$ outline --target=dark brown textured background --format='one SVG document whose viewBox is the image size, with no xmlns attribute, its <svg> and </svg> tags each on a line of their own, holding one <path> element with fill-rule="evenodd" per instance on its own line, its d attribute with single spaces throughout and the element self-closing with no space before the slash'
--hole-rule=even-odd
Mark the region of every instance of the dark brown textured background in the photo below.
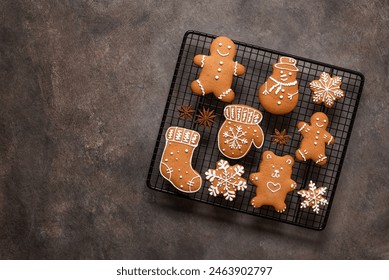
<svg viewBox="0 0 389 280">
<path fill-rule="evenodd" d="M 8 0 L 0 2 L 0 91 L 0 259 L 154 259 L 173 258 L 206 259 L 213 258 L 328 259 L 389 259 L 388 92 L 388 2 L 384 0 L 322 1 L 127 1 L 29 1 Z M 226 35 L 234 39 L 360 71 L 365 74 L 366 83 L 327 228 L 322 233 L 244 215 L 155 192 L 146 187 L 146 177 L 182 38 L 188 29 Z"/>
</svg>

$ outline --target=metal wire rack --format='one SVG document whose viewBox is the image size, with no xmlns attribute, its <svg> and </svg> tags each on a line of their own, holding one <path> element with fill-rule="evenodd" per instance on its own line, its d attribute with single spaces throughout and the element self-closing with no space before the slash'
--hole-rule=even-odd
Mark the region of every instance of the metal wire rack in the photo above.
<svg viewBox="0 0 389 280">
<path fill-rule="evenodd" d="M 260 124 L 265 136 L 264 143 L 261 149 L 252 148 L 244 158 L 237 160 L 228 159 L 231 165 L 238 163 L 244 166 L 245 170 L 243 177 L 247 179 L 250 173 L 257 172 L 262 152 L 269 150 L 280 156 L 288 154 L 294 156 L 302 137 L 296 128 L 298 120 L 308 122 L 312 113 L 320 111 L 326 113 L 329 119 L 328 131 L 334 136 L 336 143 L 327 147 L 328 164 L 321 167 L 311 161 L 305 162 L 295 161 L 292 178 L 298 184 L 296 191 L 289 193 L 286 199 L 287 209 L 284 213 L 278 213 L 271 207 L 266 206 L 256 209 L 250 205 L 251 198 L 255 196 L 255 186 L 248 180 L 248 188 L 243 192 L 238 192 L 235 200 L 231 202 L 223 198 L 210 196 L 207 189 L 210 183 L 204 179 L 202 188 L 197 193 L 187 194 L 177 191 L 159 172 L 159 164 L 165 144 L 164 134 L 169 126 L 178 126 L 198 131 L 201 136 L 199 146 L 195 149 L 191 165 L 205 179 L 205 172 L 210 168 L 215 168 L 217 161 L 224 157 L 219 151 L 217 145 L 217 132 L 224 120 L 223 109 L 228 103 L 221 102 L 211 94 L 204 96 L 197 96 L 191 92 L 190 83 L 198 77 L 200 70 L 193 62 L 195 54 L 209 54 L 210 43 L 216 36 L 196 31 L 188 31 L 184 35 L 153 155 L 146 183 L 151 189 L 224 208 L 315 230 L 323 230 L 327 222 L 340 175 L 364 83 L 364 77 L 361 73 L 316 61 L 236 41 L 237 53 L 235 59 L 246 67 L 246 72 L 242 77 L 234 78 L 232 88 L 236 94 L 233 104 L 243 104 L 258 108 L 263 112 L 263 119 Z M 300 71 L 297 76 L 299 87 L 299 101 L 297 106 L 291 113 L 280 116 L 269 114 L 260 105 L 257 93 L 260 86 L 272 72 L 272 65 L 277 62 L 279 56 L 287 56 L 295 58 Z M 341 77 L 345 97 L 337 101 L 333 108 L 328 109 L 323 105 L 317 105 L 312 102 L 312 93 L 309 87 L 311 81 L 317 79 L 323 71 Z M 300 209 L 301 199 L 296 192 L 300 189 L 307 189 L 310 180 L 321 186 L 327 187 L 326 197 L 330 204 L 321 208 L 320 214 L 315 214 L 311 208 Z M 217 116 L 215 124 L 210 128 L 200 126 L 195 122 L 195 118 L 187 120 L 180 118 L 178 110 L 183 105 L 191 105 L 196 111 L 195 115 L 204 107 L 214 110 Z M 271 137 L 275 129 L 286 129 L 291 136 L 289 144 L 281 147 L 272 143 Z"/>
</svg>

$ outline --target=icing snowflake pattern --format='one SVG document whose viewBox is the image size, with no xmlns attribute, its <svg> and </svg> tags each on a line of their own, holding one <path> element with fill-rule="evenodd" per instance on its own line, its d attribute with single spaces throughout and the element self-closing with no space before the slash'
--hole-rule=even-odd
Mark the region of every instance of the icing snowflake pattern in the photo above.
<svg viewBox="0 0 389 280">
<path fill-rule="evenodd" d="M 228 162 L 224 160 L 217 161 L 217 169 L 210 169 L 205 173 L 206 179 L 210 181 L 211 185 L 208 190 L 210 195 L 215 196 L 222 194 L 226 200 L 233 201 L 236 196 L 236 191 L 244 191 L 247 187 L 247 181 L 240 176 L 244 173 L 244 166 L 238 165 L 230 166 Z"/>
<path fill-rule="evenodd" d="M 298 191 L 298 193 L 301 197 L 305 199 L 301 204 L 300 208 L 304 208 L 311 207 L 314 213 L 318 214 L 320 210 L 320 205 L 327 205 L 328 203 L 327 198 L 326 200 L 323 196 L 325 195 L 327 187 L 321 187 L 317 188 L 315 184 L 311 181 L 310 180 L 309 186 L 309 190 L 302 190 Z"/>
<path fill-rule="evenodd" d="M 322 72 L 319 80 L 315 80 L 310 83 L 310 87 L 313 92 L 313 103 L 320 104 L 324 102 L 326 107 L 330 108 L 334 105 L 334 101 L 339 99 L 344 96 L 343 92 L 340 88 L 341 82 L 341 78 L 337 76 L 333 76 L 332 79 L 329 74 L 325 72 Z"/>
<path fill-rule="evenodd" d="M 224 143 L 230 145 L 228 146 L 232 149 L 241 149 L 242 145 L 243 144 L 247 144 L 248 142 L 247 138 L 245 138 L 247 131 L 243 131 L 242 127 L 240 126 L 235 126 L 235 129 L 231 127 L 230 126 L 229 130 L 224 132 L 223 135 L 224 138 L 227 138 Z"/>
</svg>

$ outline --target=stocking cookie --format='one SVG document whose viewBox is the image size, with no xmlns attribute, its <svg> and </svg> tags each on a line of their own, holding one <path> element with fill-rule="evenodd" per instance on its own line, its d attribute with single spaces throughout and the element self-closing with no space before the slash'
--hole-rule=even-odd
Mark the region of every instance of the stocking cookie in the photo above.
<svg viewBox="0 0 389 280">
<path fill-rule="evenodd" d="M 165 135 L 166 143 L 162 156 L 160 166 L 160 172 L 163 177 L 170 182 L 171 182 L 174 187 L 179 190 L 186 193 L 192 193 L 198 191 L 202 185 L 202 180 L 198 172 L 192 168 L 191 163 L 194 150 L 198 145 L 200 137 L 199 133 L 195 131 L 178 127 L 169 127 Z"/>
<path fill-rule="evenodd" d="M 305 122 L 299 122 L 297 125 L 298 131 L 302 134 L 303 138 L 301 141 L 299 149 L 296 152 L 296 158 L 301 161 L 306 161 L 311 158 L 316 164 L 321 165 L 325 165 L 327 161 L 327 158 L 325 154 L 325 145 L 332 145 L 335 141 L 333 137 L 326 129 L 328 125 L 328 118 L 325 114 L 321 112 L 317 112 L 312 115 L 310 119 L 311 125 Z"/>
<path fill-rule="evenodd" d="M 337 76 L 330 77 L 329 73 L 323 72 L 320 76 L 320 80 L 315 80 L 310 83 L 310 88 L 313 92 L 313 103 L 318 104 L 324 103 L 327 108 L 332 108 L 336 100 L 338 100 L 344 96 L 343 92 L 340 88 L 341 84 L 341 78 Z"/>
<path fill-rule="evenodd" d="M 296 182 L 291 179 L 292 169 L 294 162 L 293 158 L 289 155 L 283 156 L 278 156 L 270 151 L 265 151 L 262 155 L 262 160 L 259 166 L 258 172 L 250 174 L 249 179 L 256 187 L 256 196 L 251 200 L 251 204 L 254 208 L 258 208 L 264 205 L 272 206 L 278 212 L 284 212 L 286 209 L 285 199 L 287 194 L 296 188 Z"/>
<path fill-rule="evenodd" d="M 217 169 L 210 169 L 205 173 L 206 179 L 210 181 L 211 185 L 208 190 L 210 195 L 214 196 L 223 195 L 226 200 L 233 201 L 236 196 L 236 191 L 244 191 L 247 187 L 247 181 L 240 176 L 244 173 L 244 167 L 240 165 L 236 164 L 234 166 L 230 166 L 226 160 L 219 160 L 216 165 L 217 165 Z"/>
<path fill-rule="evenodd" d="M 259 100 L 264 109 L 269 112 L 276 115 L 281 115 L 289 113 L 296 107 L 298 100 L 298 84 L 296 78 L 297 73 L 299 70 L 296 66 L 296 60 L 289 57 L 280 57 L 277 63 L 273 65 L 273 71 L 271 75 L 261 87 L 258 92 Z"/>
<path fill-rule="evenodd" d="M 198 79 L 191 83 L 191 88 L 194 93 L 198 95 L 203 95 L 212 93 L 219 99 L 225 102 L 231 102 L 235 95 L 231 88 L 233 76 L 242 76 L 245 72 L 245 67 L 237 62 L 233 60 L 236 53 L 236 47 L 232 40 L 226 37 L 221 36 L 216 38 L 212 43 L 210 49 L 210 56 L 202 55 L 196 55 L 193 62 L 199 67 L 203 68 Z"/>
<path fill-rule="evenodd" d="M 236 104 L 225 106 L 224 115 L 226 119 L 220 128 L 218 134 L 218 147 L 220 152 L 225 156 L 232 159 L 238 159 L 244 157 L 249 151 L 252 143 L 257 148 L 262 148 L 264 137 L 263 132 L 259 124 L 262 119 L 262 115 L 260 111 L 249 106 Z"/>
</svg>

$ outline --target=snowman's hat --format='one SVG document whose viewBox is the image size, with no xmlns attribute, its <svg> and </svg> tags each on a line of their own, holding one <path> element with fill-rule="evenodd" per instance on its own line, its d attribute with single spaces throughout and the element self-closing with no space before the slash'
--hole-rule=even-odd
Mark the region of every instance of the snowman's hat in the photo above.
<svg viewBox="0 0 389 280">
<path fill-rule="evenodd" d="M 294 71 L 295 72 L 300 70 L 296 67 L 296 61 L 294 58 L 286 57 L 280 57 L 278 61 L 274 66 L 275 67 L 282 70 Z"/>
</svg>

